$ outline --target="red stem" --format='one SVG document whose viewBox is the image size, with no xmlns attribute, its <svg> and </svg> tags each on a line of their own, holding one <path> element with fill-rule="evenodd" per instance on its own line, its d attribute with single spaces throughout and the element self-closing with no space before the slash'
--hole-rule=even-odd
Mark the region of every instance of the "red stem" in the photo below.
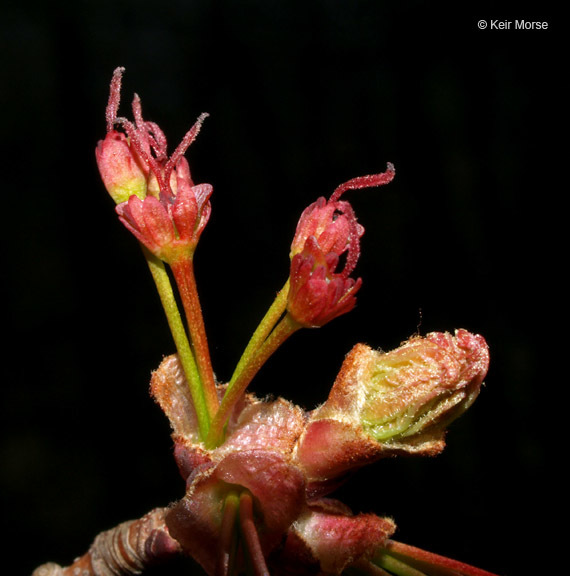
<svg viewBox="0 0 570 576">
<path fill-rule="evenodd" d="M 75 559 L 71 565 L 64 567 L 51 563 L 40 566 L 33 572 L 32 576 L 75 576 L 79 573 L 83 576 L 99 576 L 103 574 L 112 574 L 118 576 L 134 576 L 140 574 L 147 568 L 153 565 L 176 556 L 182 552 L 179 543 L 171 537 L 165 523 L 166 508 L 158 508 L 150 512 L 141 518 L 136 520 L 125 522 L 110 530 L 101 533 L 97 536 L 86 554 Z"/>
<path fill-rule="evenodd" d="M 498 576 L 495 574 L 484 570 L 458 561 L 399 542 L 392 540 L 387 540 L 383 548 L 392 556 L 408 558 L 439 567 L 456 571 L 465 576 Z"/>
<path fill-rule="evenodd" d="M 217 411 L 219 404 L 204 323 L 191 259 L 185 259 L 178 262 L 171 263 L 171 267 L 175 278 L 186 315 L 189 331 L 198 369 L 202 383 L 204 396 L 211 421 Z"/>
<path fill-rule="evenodd" d="M 253 505 L 251 495 L 247 492 L 243 492 L 240 496 L 240 525 L 242 534 L 245 540 L 246 547 L 254 569 L 255 576 L 270 576 L 265 560 L 259 539 L 253 516 Z"/>
</svg>

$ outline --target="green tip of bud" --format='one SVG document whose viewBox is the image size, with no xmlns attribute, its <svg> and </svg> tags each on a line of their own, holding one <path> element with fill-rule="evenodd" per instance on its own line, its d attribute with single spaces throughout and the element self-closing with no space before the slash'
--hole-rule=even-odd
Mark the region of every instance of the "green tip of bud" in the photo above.
<svg viewBox="0 0 570 576">
<path fill-rule="evenodd" d="M 345 412 L 362 427 L 364 432 L 379 443 L 406 443 L 428 435 L 435 439 L 448 425 L 471 405 L 477 396 L 488 368 L 488 348 L 483 338 L 460 329 L 454 336 L 447 333 L 433 333 L 425 337 L 414 337 L 395 350 L 387 353 L 381 353 L 361 344 L 356 346 L 348 356 L 327 401 L 323 407 L 324 412 Z"/>
<path fill-rule="evenodd" d="M 299 443 L 296 456 L 309 478 L 308 492 L 322 495 L 335 488 L 335 483 L 349 471 L 389 455 L 400 454 L 434 456 L 443 451 L 445 428 L 471 405 L 477 396 L 488 368 L 489 357 L 487 345 L 483 337 L 458 329 L 453 337 L 450 333 L 432 333 L 424 337 L 413 337 L 396 350 L 386 353 L 376 351 L 363 344 L 357 344 L 346 357 L 326 402 L 312 414 L 310 421 Z"/>
</svg>

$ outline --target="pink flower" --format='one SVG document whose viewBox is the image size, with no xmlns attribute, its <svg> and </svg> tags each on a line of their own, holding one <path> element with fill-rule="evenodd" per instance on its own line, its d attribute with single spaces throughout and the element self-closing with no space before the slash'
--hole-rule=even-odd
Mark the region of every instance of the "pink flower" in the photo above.
<svg viewBox="0 0 570 576">
<path fill-rule="evenodd" d="M 171 263 L 176 259 L 193 253 L 211 212 L 210 197 L 212 193 L 212 186 L 208 184 L 194 185 L 188 163 L 183 155 L 198 134 L 206 114 L 201 115 L 171 156 L 167 155 L 167 140 L 159 126 L 143 119 L 140 99 L 135 95 L 132 106 L 134 122 L 117 115 L 120 99 L 120 93 L 123 68 L 118 68 L 114 71 L 106 114 L 107 124 L 107 135 L 97 146 L 96 157 L 100 173 L 107 190 L 118 205 L 116 210 L 122 223 L 156 256 Z M 115 130 L 115 126 L 122 128 L 125 133 Z"/>
<path fill-rule="evenodd" d="M 322 251 L 326 253 L 334 252 L 339 256 L 348 250 L 349 267 L 353 268 L 359 256 L 359 240 L 364 232 L 364 228 L 358 224 L 352 207 L 347 201 L 339 200 L 346 190 L 379 186 L 389 183 L 395 177 L 395 170 L 392 164 L 388 163 L 387 171 L 379 174 L 354 178 L 336 188 L 328 201 L 322 197 L 306 208 L 301 215 L 291 247 L 291 258 L 304 249 L 306 241 L 310 236 L 314 237 Z"/>
<path fill-rule="evenodd" d="M 361 286 L 362 280 L 349 277 L 354 269 L 360 254 L 360 239 L 365 230 L 357 221 L 350 203 L 339 199 L 346 190 L 377 186 L 388 183 L 393 179 L 395 172 L 393 165 L 389 163 L 387 171 L 380 174 L 355 178 L 339 186 L 328 201 L 322 197 L 305 209 L 300 218 L 291 247 L 290 289 L 288 299 L 288 312 L 295 321 L 305 327 L 320 327 L 336 317 L 352 310 L 356 302 L 355 296 Z M 342 270 L 337 270 L 340 259 L 346 252 L 346 257 Z"/>
<path fill-rule="evenodd" d="M 335 252 L 324 253 L 320 248 L 314 236 L 309 236 L 305 243 L 303 251 L 294 255 L 291 263 L 290 276 L 290 288 L 288 298 L 288 312 L 295 321 L 306 327 L 318 327 L 324 325 L 334 318 L 352 310 L 356 303 L 355 296 L 359 289 L 362 282 L 360 278 L 356 280 L 348 276 L 349 270 L 347 266 L 339 273 L 335 272 L 340 258 Z"/>
<path fill-rule="evenodd" d="M 151 195 L 141 200 L 138 196 L 132 195 L 129 200 L 118 205 L 116 210 L 122 223 L 154 254 L 162 260 L 172 263 L 194 252 L 201 233 L 207 223 L 211 210 L 209 200 L 213 190 L 212 186 L 208 184 L 193 186 L 187 185 L 184 181 L 180 184 L 180 178 L 177 173 L 178 185 L 178 191 L 173 201 L 162 201 Z M 188 163 L 182 157 L 179 162 L 179 167 Z"/>
</svg>

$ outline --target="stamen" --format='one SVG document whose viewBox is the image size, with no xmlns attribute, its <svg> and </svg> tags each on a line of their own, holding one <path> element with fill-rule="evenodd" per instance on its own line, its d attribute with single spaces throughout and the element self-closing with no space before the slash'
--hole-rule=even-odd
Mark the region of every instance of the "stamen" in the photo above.
<svg viewBox="0 0 570 576">
<path fill-rule="evenodd" d="M 164 161 L 167 157 L 167 142 L 166 137 L 164 133 L 156 123 L 147 121 L 146 120 L 144 124 L 147 132 L 151 138 L 151 143 L 155 152 L 158 161 Z"/>
<path fill-rule="evenodd" d="M 125 70 L 125 67 L 118 67 L 114 71 L 110 87 L 110 94 L 107 107 L 106 108 L 106 120 L 107 132 L 112 132 L 115 123 L 120 102 L 120 96 L 122 75 Z"/>
<path fill-rule="evenodd" d="M 379 186 L 390 183 L 395 175 L 395 169 L 393 164 L 388 162 L 386 172 L 378 174 L 359 177 L 354 178 L 337 187 L 331 196 L 329 201 L 332 202 L 339 200 L 343 193 L 350 189 L 358 189 Z"/>
<path fill-rule="evenodd" d="M 176 166 L 179 160 L 184 154 L 188 148 L 196 138 L 201 128 L 203 121 L 210 115 L 206 113 L 202 113 L 192 127 L 186 134 L 166 164 L 164 173 L 166 182 L 169 182 L 170 175 L 172 171 Z"/>
<path fill-rule="evenodd" d="M 341 274 L 346 278 L 352 273 L 356 266 L 360 256 L 360 243 L 359 224 L 357 223 L 356 216 L 352 207 L 348 202 L 339 202 L 342 206 L 342 211 L 347 215 L 350 226 L 350 234 L 348 240 L 348 247 L 345 265 Z"/>
<path fill-rule="evenodd" d="M 141 130 L 145 124 L 142 114 L 142 109 L 141 100 L 138 94 L 136 92 L 133 97 L 132 108 L 133 116 L 135 120 L 135 124 L 137 129 Z"/>
<path fill-rule="evenodd" d="M 143 138 L 148 138 L 148 134 L 142 130 L 139 130 L 132 122 L 125 118 L 121 117 L 116 118 L 115 122 L 120 124 L 124 129 L 139 157 L 146 164 L 157 179 L 160 190 L 170 190 L 169 188 L 165 188 L 165 183 L 160 164 L 157 159 L 152 156 L 149 149 L 149 144 L 147 140 L 143 141 Z"/>
<path fill-rule="evenodd" d="M 255 576 L 270 576 L 261 547 L 259 537 L 253 516 L 253 506 L 251 494 L 247 492 L 242 492 L 240 496 L 239 508 L 240 518 L 239 517 L 241 530 L 251 562 L 252 562 Z"/>
</svg>

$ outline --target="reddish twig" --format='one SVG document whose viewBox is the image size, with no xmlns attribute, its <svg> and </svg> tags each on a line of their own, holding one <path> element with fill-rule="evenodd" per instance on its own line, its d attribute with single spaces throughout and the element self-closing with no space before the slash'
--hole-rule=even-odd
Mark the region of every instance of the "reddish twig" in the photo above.
<svg viewBox="0 0 570 576">
<path fill-rule="evenodd" d="M 86 554 L 76 559 L 70 566 L 64 567 L 54 563 L 48 563 L 38 567 L 31 576 L 74 576 L 78 574 L 85 576 L 129 576 L 142 573 L 145 568 L 177 555 L 181 552 L 180 544 L 169 535 L 164 519 L 167 509 L 158 507 L 139 519 L 125 522 L 112 529 L 101 533 L 97 536 Z"/>
</svg>

